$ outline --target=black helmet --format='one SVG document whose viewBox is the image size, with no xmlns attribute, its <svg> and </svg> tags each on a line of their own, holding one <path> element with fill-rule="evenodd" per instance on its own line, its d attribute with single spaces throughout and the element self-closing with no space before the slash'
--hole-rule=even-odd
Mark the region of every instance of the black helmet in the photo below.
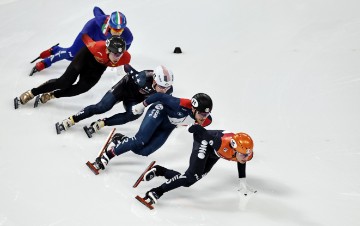
<svg viewBox="0 0 360 226">
<path fill-rule="evenodd" d="M 203 93 L 198 93 L 194 95 L 191 100 L 192 107 L 198 111 L 199 112 L 203 112 L 207 113 L 211 112 L 213 106 L 212 99 L 207 94 Z"/>
<path fill-rule="evenodd" d="M 123 53 L 126 49 L 126 44 L 123 38 L 117 35 L 114 35 L 112 36 L 106 40 L 106 46 L 109 51 L 116 54 L 119 53 Z"/>
</svg>

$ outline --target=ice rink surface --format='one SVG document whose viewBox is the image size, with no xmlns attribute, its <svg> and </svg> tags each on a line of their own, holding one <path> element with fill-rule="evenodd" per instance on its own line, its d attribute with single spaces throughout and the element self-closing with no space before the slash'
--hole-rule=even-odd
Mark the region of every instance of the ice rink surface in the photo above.
<svg viewBox="0 0 360 226">
<path fill-rule="evenodd" d="M 204 226 L 232 225 L 301 226 L 360 226 L 359 208 L 360 204 L 360 119 L 360 13 L 359 0 L 293 0 L 227 0 L 223 1 L 207 0 L 124 0 L 120 1 L 68 0 L 57 1 L 39 0 L 0 0 L 0 65 L 1 71 L 0 94 L 1 129 L 0 156 L 0 226 L 89 226 L 110 225 L 175 226 L 179 225 Z M 111 161 L 107 170 L 96 176 L 85 166 L 85 162 L 94 159 L 111 129 L 106 127 L 89 140 L 81 127 L 98 119 L 124 110 L 121 104 L 117 105 L 109 112 L 85 120 L 58 136 L 53 125 L 87 106 L 98 102 L 108 89 L 121 78 L 114 70 L 108 69 L 98 84 L 87 93 L 71 98 L 57 99 L 34 109 L 32 101 L 17 110 L 13 109 L 13 98 L 28 90 L 63 74 L 69 61 L 58 62 L 48 69 L 29 77 L 28 73 L 33 65 L 29 63 L 42 51 L 59 42 L 63 47 L 70 45 L 87 20 L 93 17 L 92 8 L 99 5 L 107 14 L 120 9 L 128 18 L 128 27 L 133 31 L 134 41 L 129 51 L 132 55 L 132 65 L 139 70 L 150 69 L 162 64 L 172 69 L 175 75 L 174 96 L 190 98 L 196 92 L 206 92 L 214 99 L 213 124 L 208 128 L 247 132 L 255 139 L 254 158 L 247 166 L 248 183 L 258 190 L 257 194 L 244 198 L 237 191 L 237 171 L 235 163 L 221 160 L 205 178 L 189 188 L 181 188 L 165 194 L 153 210 L 149 210 L 133 198 L 164 182 L 161 177 L 133 189 L 132 185 L 146 166 L 153 160 L 162 165 L 184 172 L 187 167 L 192 145 L 192 136 L 183 128 L 176 129 L 162 148 L 148 157 L 137 156 L 130 152 Z M 141 122 L 140 120 L 116 127 L 118 131 L 130 136 L 135 134 Z M 176 46 L 180 46 L 184 54 L 171 53 Z"/>
</svg>

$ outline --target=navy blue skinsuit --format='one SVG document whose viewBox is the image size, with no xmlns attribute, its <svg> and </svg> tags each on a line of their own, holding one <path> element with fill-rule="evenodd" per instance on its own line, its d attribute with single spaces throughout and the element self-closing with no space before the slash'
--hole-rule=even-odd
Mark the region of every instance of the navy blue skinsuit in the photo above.
<svg viewBox="0 0 360 226">
<path fill-rule="evenodd" d="M 191 103 L 189 99 L 182 98 L 178 98 L 168 95 L 160 93 L 155 93 L 143 101 L 147 104 L 154 104 L 150 106 L 146 113 L 139 129 L 135 136 L 130 138 L 126 138 L 114 148 L 114 152 L 116 155 L 120 155 L 131 150 L 133 153 L 140 155 L 147 156 L 159 149 L 165 142 L 173 130 L 179 125 L 183 126 L 184 125 L 194 123 L 194 117 L 191 108 Z M 205 126 L 211 123 L 211 116 L 209 116 Z M 160 102 L 162 103 L 155 103 Z"/>
<path fill-rule="evenodd" d="M 124 69 L 127 74 L 105 94 L 101 101 L 96 104 L 87 106 L 76 114 L 72 116 L 75 123 L 92 116 L 96 114 L 101 114 L 110 110 L 116 103 L 123 102 L 124 107 L 126 111 L 114 115 L 108 118 L 103 119 L 106 127 L 107 126 L 121 125 L 139 118 L 142 114 L 134 115 L 131 110 L 132 106 L 141 102 L 147 97 L 152 94 L 156 93 L 152 86 L 153 82 L 152 70 L 146 70 L 139 72 L 137 71 L 129 65 L 124 65 Z M 165 94 L 172 94 L 173 90 L 172 86 Z"/>
<path fill-rule="evenodd" d="M 182 174 L 174 170 L 168 169 L 164 167 L 158 165 L 153 167 L 157 168 L 156 176 L 164 176 L 168 181 L 160 186 L 150 190 L 155 192 L 159 198 L 166 192 L 170 191 L 179 187 L 189 187 L 204 177 L 212 168 L 221 157 L 215 152 L 221 147 L 221 138 L 224 134 L 224 130 L 206 130 L 203 128 L 199 128 L 199 125 L 194 125 L 189 128 L 190 132 L 194 133 L 194 138 L 192 152 L 190 158 L 190 163 L 188 169 Z M 246 177 L 246 164 L 241 164 L 237 161 L 238 175 L 240 179 Z"/>
</svg>

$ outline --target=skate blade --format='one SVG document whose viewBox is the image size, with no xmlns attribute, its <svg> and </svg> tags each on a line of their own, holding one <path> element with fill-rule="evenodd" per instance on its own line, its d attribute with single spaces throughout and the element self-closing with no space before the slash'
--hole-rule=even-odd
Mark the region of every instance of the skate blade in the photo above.
<svg viewBox="0 0 360 226">
<path fill-rule="evenodd" d="M 152 161 L 142 174 L 140 176 L 137 180 L 133 186 L 133 188 L 136 188 L 141 182 L 142 180 L 143 182 L 143 178 L 146 172 L 152 168 L 156 162 L 157 161 Z"/>
<path fill-rule="evenodd" d="M 29 75 L 30 76 L 31 76 L 35 73 L 37 72 L 36 67 L 33 67 L 30 72 Z"/>
<path fill-rule="evenodd" d="M 41 58 L 40 56 L 36 58 L 32 61 L 29 63 L 33 63 L 37 60 Z M 31 76 L 31 75 L 30 74 L 30 76 Z"/>
<path fill-rule="evenodd" d="M 92 138 L 92 134 L 87 126 L 84 126 L 83 128 L 88 137 L 88 138 Z"/>
<path fill-rule="evenodd" d="M 98 175 L 99 174 L 99 170 L 94 167 L 93 164 L 88 161 L 86 164 L 95 175 Z"/>
<path fill-rule="evenodd" d="M 17 109 L 18 109 L 20 101 L 18 97 L 15 97 L 14 100 L 14 108 Z"/>
<path fill-rule="evenodd" d="M 135 198 L 140 202 L 151 210 L 155 208 L 148 202 L 144 200 L 144 199 L 137 195 Z"/>
<path fill-rule="evenodd" d="M 40 100 L 40 95 L 37 95 L 35 99 L 34 106 L 34 108 L 38 107 Z"/>
</svg>

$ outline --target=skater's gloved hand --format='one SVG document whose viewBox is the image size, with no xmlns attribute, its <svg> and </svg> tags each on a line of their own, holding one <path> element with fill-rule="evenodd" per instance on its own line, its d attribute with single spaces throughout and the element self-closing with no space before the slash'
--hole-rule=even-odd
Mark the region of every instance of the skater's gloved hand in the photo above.
<svg viewBox="0 0 360 226">
<path fill-rule="evenodd" d="M 144 87 L 144 86 L 146 82 L 146 72 L 144 71 L 142 71 L 140 72 L 133 77 L 135 83 L 140 87 Z"/>
<path fill-rule="evenodd" d="M 239 186 L 238 191 L 245 196 L 249 195 L 247 194 L 252 194 L 257 192 L 257 190 L 256 190 L 247 184 L 246 179 L 247 178 L 239 178 Z"/>
<path fill-rule="evenodd" d="M 192 123 L 188 125 L 187 124 L 186 129 L 191 133 L 193 132 L 190 132 L 190 128 L 195 124 L 193 123 Z"/>
<path fill-rule="evenodd" d="M 132 111 L 134 115 L 138 115 L 143 113 L 145 108 L 145 106 L 142 101 L 141 103 L 137 104 L 132 107 Z"/>
</svg>

